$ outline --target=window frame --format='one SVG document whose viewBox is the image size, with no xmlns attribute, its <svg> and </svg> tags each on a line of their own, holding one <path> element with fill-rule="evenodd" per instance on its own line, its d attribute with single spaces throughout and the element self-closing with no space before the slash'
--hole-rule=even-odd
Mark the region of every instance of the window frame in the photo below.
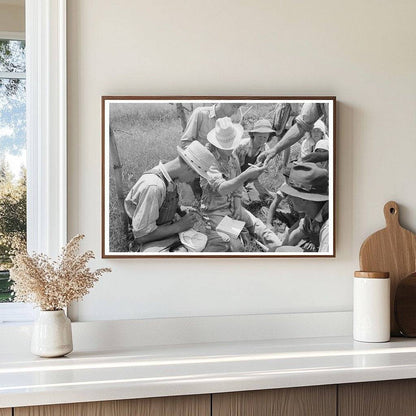
<svg viewBox="0 0 416 416">
<path fill-rule="evenodd" d="M 16 32 L 4 31 L 0 31 L 0 39 L 7 40 L 21 40 L 21 41 L 25 40 L 25 32 Z"/>
<path fill-rule="evenodd" d="M 67 241 L 67 102 L 66 45 L 66 0 L 25 0 L 25 32 L 23 36 L 26 41 L 26 89 L 27 169 L 27 243 L 28 251 L 42 252 L 52 257 L 56 257 L 60 249 Z M 26 322 L 34 319 L 34 311 L 32 305 L 12 303 L 0 304 L 0 323 L 14 321 Z M 2 35 L 14 35 L 10 32 L 1 32 Z M 21 36 L 23 33 L 15 33 L 14 36 Z"/>
<path fill-rule="evenodd" d="M 33 319 L 34 315 L 33 306 L 29 304 L 17 303 L 0 303 L 0 324 L 8 324 L 18 322 L 25 322 Z M 10 32 L 0 31 L 0 40 L 12 40 L 25 41 L 25 32 Z M 10 79 L 17 78 L 26 80 L 26 72 L 22 73 L 4 72 L 0 72 L 0 79 Z"/>
</svg>

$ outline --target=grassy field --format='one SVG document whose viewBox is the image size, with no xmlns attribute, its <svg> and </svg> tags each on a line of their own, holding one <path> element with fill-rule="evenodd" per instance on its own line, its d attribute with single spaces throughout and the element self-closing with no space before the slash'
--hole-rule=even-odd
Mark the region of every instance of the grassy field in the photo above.
<svg viewBox="0 0 416 416">
<path fill-rule="evenodd" d="M 123 190 L 125 195 L 145 171 L 150 169 L 158 164 L 160 160 L 167 161 L 177 157 L 176 147 L 179 143 L 182 133 L 181 123 L 177 115 L 175 105 L 165 104 L 112 103 L 110 109 L 110 124 L 115 133 L 115 137 L 122 166 Z M 115 252 L 124 252 L 128 250 L 128 242 L 123 228 L 120 205 L 117 199 L 114 177 L 111 169 L 110 174 L 110 251 Z M 254 122 L 260 118 L 266 118 L 272 121 L 274 104 L 255 104 L 245 117 L 242 123 L 246 131 L 252 128 Z M 272 163 L 268 172 L 260 177 L 260 181 L 270 190 L 276 191 L 283 181 L 283 177 L 280 172 L 280 161 L 276 159 Z M 239 122 L 239 117 L 237 113 L 232 119 Z M 242 106 L 242 112 L 246 110 L 249 106 Z M 190 203 L 192 201 L 180 201 L 184 204 Z M 181 195 L 190 195 L 186 192 L 181 192 Z M 294 153 L 299 152 L 296 147 Z"/>
</svg>

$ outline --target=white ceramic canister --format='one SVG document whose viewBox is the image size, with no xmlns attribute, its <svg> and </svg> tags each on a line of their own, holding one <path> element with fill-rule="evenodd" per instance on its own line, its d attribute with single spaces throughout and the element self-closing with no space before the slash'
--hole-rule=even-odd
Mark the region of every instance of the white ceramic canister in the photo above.
<svg viewBox="0 0 416 416">
<path fill-rule="evenodd" d="M 353 299 L 353 336 L 354 340 L 364 342 L 386 342 L 390 340 L 390 282 L 389 273 L 385 272 L 367 272 L 359 271 L 354 273 L 354 283 L 353 288 L 354 292 Z"/>
</svg>

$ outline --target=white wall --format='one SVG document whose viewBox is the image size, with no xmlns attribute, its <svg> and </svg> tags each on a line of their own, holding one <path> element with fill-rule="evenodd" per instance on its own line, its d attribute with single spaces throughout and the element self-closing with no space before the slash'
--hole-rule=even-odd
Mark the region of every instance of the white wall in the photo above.
<svg viewBox="0 0 416 416">
<path fill-rule="evenodd" d="M 361 242 L 367 235 L 384 226 L 383 204 L 392 198 L 401 205 L 402 223 L 416 231 L 415 153 L 416 149 L 416 50 L 415 1 L 357 0 L 342 2 L 331 0 L 310 1 L 194 0 L 137 0 L 68 0 L 68 43 L 69 237 L 79 232 L 86 234 L 84 247 L 92 248 L 100 258 L 101 149 L 100 124 L 100 96 L 106 95 L 335 95 L 338 99 L 337 126 L 337 258 L 331 259 L 170 259 L 97 260 L 93 265 L 113 267 L 113 273 L 104 277 L 73 314 L 81 321 L 108 319 L 318 311 L 342 311 L 351 309 L 353 272 L 358 266 L 358 253 Z"/>
</svg>

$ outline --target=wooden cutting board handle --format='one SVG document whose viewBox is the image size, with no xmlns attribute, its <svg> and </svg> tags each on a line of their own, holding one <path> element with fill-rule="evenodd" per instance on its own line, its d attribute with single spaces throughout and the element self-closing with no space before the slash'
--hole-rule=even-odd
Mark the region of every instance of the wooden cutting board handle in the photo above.
<svg viewBox="0 0 416 416">
<path fill-rule="evenodd" d="M 361 270 L 366 271 L 389 272 L 391 285 L 391 334 L 395 336 L 400 334 L 398 326 L 394 316 L 394 304 L 396 291 L 397 287 L 401 280 L 416 270 L 416 235 L 401 226 L 399 218 L 400 211 L 397 203 L 393 201 L 389 201 L 384 206 L 384 214 L 386 223 L 386 227 L 369 236 L 362 244 L 359 257 Z"/>
<path fill-rule="evenodd" d="M 386 226 L 389 227 L 400 227 L 399 216 L 399 208 L 398 204 L 394 201 L 388 201 L 384 206 L 384 214 L 386 222 Z"/>
</svg>

